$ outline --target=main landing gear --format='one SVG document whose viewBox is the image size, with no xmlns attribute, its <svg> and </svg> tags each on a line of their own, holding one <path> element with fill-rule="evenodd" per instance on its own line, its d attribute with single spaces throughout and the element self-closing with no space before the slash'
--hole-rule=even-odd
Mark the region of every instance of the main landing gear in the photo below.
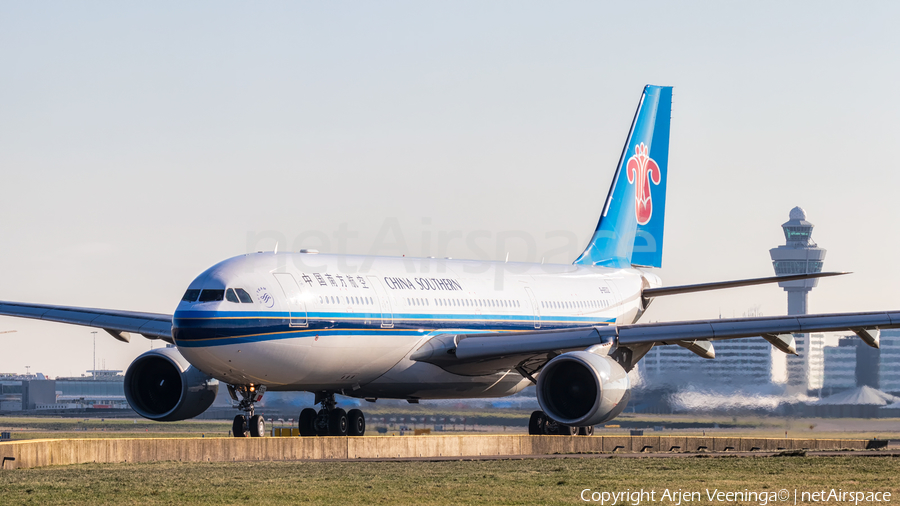
<svg viewBox="0 0 900 506">
<path fill-rule="evenodd" d="M 542 411 L 534 411 L 531 415 L 529 422 L 529 435 L 564 435 L 573 436 L 577 435 L 588 436 L 593 435 L 594 431 L 594 426 L 579 427 L 564 425 L 552 420 Z"/>
<path fill-rule="evenodd" d="M 299 431 L 301 436 L 362 436 L 365 432 L 365 419 L 361 410 L 352 408 L 349 412 L 337 407 L 333 393 L 316 393 L 315 404 L 322 404 L 318 412 L 312 408 L 307 408 L 302 410 L 299 417 Z"/>
<path fill-rule="evenodd" d="M 242 385 L 238 386 L 228 385 L 228 390 L 233 400 L 238 401 L 238 409 L 245 411 L 244 415 L 236 415 L 233 422 L 232 433 L 235 437 L 265 437 L 265 421 L 263 417 L 254 413 L 254 406 L 255 402 L 259 402 L 266 390 L 265 385 Z M 237 396 L 241 397 L 240 401 Z"/>
</svg>

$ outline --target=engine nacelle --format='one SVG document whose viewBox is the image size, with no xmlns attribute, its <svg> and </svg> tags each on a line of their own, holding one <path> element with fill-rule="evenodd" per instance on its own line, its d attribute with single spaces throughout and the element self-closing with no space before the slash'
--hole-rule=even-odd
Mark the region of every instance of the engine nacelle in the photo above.
<svg viewBox="0 0 900 506">
<path fill-rule="evenodd" d="M 174 348 L 162 348 L 148 351 L 137 357 L 127 369 L 124 380 L 124 388 L 126 399 L 133 410 L 143 417 L 156 421 L 177 421 L 192 418 L 202 413 L 210 407 L 216 398 L 218 387 L 218 381 L 194 367 Z"/>
<path fill-rule="evenodd" d="M 570 426 L 590 426 L 613 419 L 623 411 L 630 398 L 630 381 L 626 372 L 618 363 L 608 356 L 600 355 L 586 351 L 577 351 L 562 354 L 549 361 L 542 370 L 537 380 L 537 396 L 539 404 L 546 415 L 555 421 Z"/>
</svg>

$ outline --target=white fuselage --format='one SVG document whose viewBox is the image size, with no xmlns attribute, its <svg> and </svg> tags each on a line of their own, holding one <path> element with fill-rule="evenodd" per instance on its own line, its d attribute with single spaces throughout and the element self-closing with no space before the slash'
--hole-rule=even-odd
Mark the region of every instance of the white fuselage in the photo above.
<svg viewBox="0 0 900 506">
<path fill-rule="evenodd" d="M 181 301 L 174 314 L 173 334 L 179 350 L 193 365 L 221 381 L 237 385 L 265 385 L 269 390 L 326 391 L 361 397 L 422 399 L 502 396 L 515 393 L 530 383 L 515 371 L 484 376 L 462 376 L 446 372 L 436 366 L 410 360 L 409 355 L 436 334 L 503 332 L 633 322 L 642 314 L 641 288 L 660 286 L 657 276 L 639 270 L 567 265 L 465 261 L 445 259 L 350 256 L 303 253 L 255 253 L 232 258 L 210 268 L 191 283 L 188 291 L 211 290 L 198 301 Z M 241 301 L 231 293 L 222 298 L 216 290 L 239 289 L 251 296 Z"/>
</svg>

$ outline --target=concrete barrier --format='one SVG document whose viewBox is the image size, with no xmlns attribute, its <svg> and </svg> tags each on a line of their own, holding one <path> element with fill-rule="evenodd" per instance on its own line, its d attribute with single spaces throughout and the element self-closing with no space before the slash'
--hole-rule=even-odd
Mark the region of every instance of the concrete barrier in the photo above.
<svg viewBox="0 0 900 506">
<path fill-rule="evenodd" d="M 684 436 L 660 436 L 659 450 L 665 452 L 682 452 L 687 451 L 687 442 L 688 438 Z"/>
<path fill-rule="evenodd" d="M 867 440 L 833 440 L 720 437 L 652 436 L 571 436 L 485 435 L 431 435 L 418 436 L 228 438 L 90 439 L 33 440 L 0 442 L 0 459 L 3 470 L 94 462 L 105 463 L 169 461 L 202 462 L 253 461 L 259 460 L 370 459 L 432 457 L 523 456 L 532 455 L 575 454 L 625 452 L 770 451 L 799 449 L 820 450 L 866 449 Z"/>
</svg>

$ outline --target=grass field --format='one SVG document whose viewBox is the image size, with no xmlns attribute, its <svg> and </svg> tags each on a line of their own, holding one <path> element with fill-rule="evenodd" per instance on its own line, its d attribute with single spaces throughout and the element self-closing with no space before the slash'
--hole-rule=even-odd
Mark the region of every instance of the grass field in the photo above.
<svg viewBox="0 0 900 506">
<path fill-rule="evenodd" d="M 655 501 L 644 500 L 640 504 L 678 504 L 671 500 L 660 500 L 664 490 L 700 492 L 706 505 L 706 489 L 730 492 L 776 492 L 786 488 L 793 504 L 793 493 L 826 490 L 892 492 L 892 501 L 900 499 L 900 459 L 881 457 L 733 457 L 660 459 L 611 458 L 607 459 L 579 458 L 527 460 L 420 462 L 307 462 L 216 463 L 91 464 L 0 472 L 0 504 L 67 505 L 71 504 L 116 505 L 198 504 L 203 505 L 389 504 L 396 505 L 466 504 L 485 505 L 524 504 L 586 504 L 581 498 L 582 491 L 611 492 L 642 490 L 655 492 Z M 724 502 L 728 504 L 764 504 L 758 500 Z"/>
<path fill-rule="evenodd" d="M 724 417 L 685 415 L 637 415 L 625 413 L 609 424 L 622 427 L 597 427 L 596 435 L 624 435 L 629 433 L 628 425 L 646 427 L 645 434 L 650 435 L 781 437 L 802 438 L 835 439 L 845 438 L 860 439 L 900 439 L 900 419 L 798 419 L 756 416 Z M 193 420 L 178 422 L 155 422 L 140 418 L 132 419 L 101 419 L 33 417 L 29 418 L 2 416 L 0 420 L 0 430 L 11 432 L 13 439 L 108 437 L 172 437 L 227 436 L 231 429 L 231 421 Z M 527 428 L 523 426 L 482 425 L 474 428 L 469 424 L 464 432 L 462 424 L 456 424 L 454 433 L 480 433 L 489 432 L 513 434 L 526 432 Z M 526 416 L 521 413 L 496 410 L 489 413 L 491 418 Z M 419 410 L 414 412 L 419 416 L 449 416 L 448 412 Z M 684 425 L 698 425 L 705 428 L 676 428 Z M 653 426 L 665 427 L 661 432 L 652 431 Z M 369 432 L 375 435 L 376 426 L 369 426 Z M 396 424 L 390 433 L 397 433 Z M 421 422 L 415 427 L 424 427 Z M 284 425 L 275 422 L 276 427 Z"/>
<path fill-rule="evenodd" d="M 133 419 L 103 419 L 23 417 L 0 417 L 0 430 L 11 432 L 12 438 L 16 440 L 32 439 L 90 438 L 119 437 L 197 437 L 202 434 L 208 436 L 227 436 L 231 428 L 231 421 L 192 420 L 177 422 L 155 422 L 141 418 Z"/>
</svg>

